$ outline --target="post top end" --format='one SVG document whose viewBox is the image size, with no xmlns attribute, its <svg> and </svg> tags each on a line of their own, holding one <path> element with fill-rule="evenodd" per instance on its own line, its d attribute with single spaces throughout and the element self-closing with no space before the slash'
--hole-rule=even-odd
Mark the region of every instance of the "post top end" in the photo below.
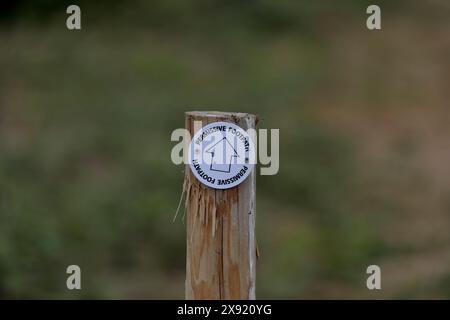
<svg viewBox="0 0 450 320">
<path fill-rule="evenodd" d="M 216 118 L 236 118 L 241 119 L 247 117 L 257 117 L 254 115 L 249 113 L 235 112 L 210 111 L 189 111 L 184 113 L 187 116 L 201 117 Z"/>
</svg>

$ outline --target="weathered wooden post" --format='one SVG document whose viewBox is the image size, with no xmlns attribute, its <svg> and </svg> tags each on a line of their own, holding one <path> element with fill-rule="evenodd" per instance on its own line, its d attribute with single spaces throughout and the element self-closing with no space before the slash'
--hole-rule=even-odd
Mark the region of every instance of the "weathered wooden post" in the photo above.
<svg viewBox="0 0 450 320">
<path fill-rule="evenodd" d="M 255 299 L 255 272 L 256 254 L 255 235 L 256 187 L 256 168 L 238 185 L 228 189 L 215 189 L 207 186 L 199 181 L 187 163 L 185 180 L 187 239 L 186 283 L 185 292 L 186 299 Z M 254 129 L 256 124 L 256 115 L 244 113 L 205 112 L 186 112 L 185 117 L 186 128 L 190 133 L 192 138 L 200 128 L 194 128 L 194 121 L 201 121 L 203 126 L 213 123 L 222 122 L 233 123 L 245 130 Z"/>
</svg>

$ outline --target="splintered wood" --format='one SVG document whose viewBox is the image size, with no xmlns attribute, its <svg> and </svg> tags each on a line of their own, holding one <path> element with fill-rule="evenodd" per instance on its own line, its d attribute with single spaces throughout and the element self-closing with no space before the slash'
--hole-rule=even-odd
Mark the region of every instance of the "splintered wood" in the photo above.
<svg viewBox="0 0 450 320">
<path fill-rule="evenodd" d="M 255 270 L 256 254 L 255 235 L 256 183 L 256 169 L 254 169 L 244 182 L 237 186 L 226 190 L 221 190 L 209 188 L 198 181 L 192 173 L 188 165 L 186 165 L 184 188 L 186 195 L 187 251 L 186 282 L 186 299 L 255 299 Z M 235 123 L 243 129 L 255 128 L 257 118 L 252 114 L 237 113 L 209 112 L 187 112 L 185 117 L 186 125 L 192 138 L 199 128 L 194 128 L 194 121 L 202 121 L 201 127 L 213 122 L 222 121 Z"/>
</svg>

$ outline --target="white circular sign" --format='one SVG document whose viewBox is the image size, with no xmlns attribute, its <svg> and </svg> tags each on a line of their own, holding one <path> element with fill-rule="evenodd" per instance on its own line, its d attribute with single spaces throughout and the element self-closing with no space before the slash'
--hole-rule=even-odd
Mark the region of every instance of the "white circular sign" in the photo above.
<svg viewBox="0 0 450 320">
<path fill-rule="evenodd" d="M 194 136 L 190 144 L 189 150 L 188 161 L 192 172 L 198 180 L 209 187 L 216 189 L 226 189 L 234 187 L 243 182 L 251 172 L 255 163 L 255 150 L 253 142 L 247 132 L 235 124 L 226 122 L 215 122 L 202 127 Z"/>
</svg>

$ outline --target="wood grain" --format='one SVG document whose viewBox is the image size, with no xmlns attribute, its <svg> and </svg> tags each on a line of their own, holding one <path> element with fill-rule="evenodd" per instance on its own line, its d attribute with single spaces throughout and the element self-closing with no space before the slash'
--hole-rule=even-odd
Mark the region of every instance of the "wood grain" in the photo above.
<svg viewBox="0 0 450 320">
<path fill-rule="evenodd" d="M 187 164 L 185 175 L 186 209 L 187 238 L 186 279 L 185 293 L 186 299 L 255 299 L 255 271 L 256 256 L 255 233 L 256 197 L 256 169 L 254 169 L 246 180 L 236 187 L 224 190 L 208 188 L 197 180 Z M 186 127 L 189 131 L 192 138 L 199 127 L 194 128 L 194 121 L 202 121 L 202 126 L 212 122 L 223 121 L 235 123 L 245 130 L 256 127 L 256 115 L 241 113 L 205 112 L 186 112 L 185 117 Z"/>
</svg>

